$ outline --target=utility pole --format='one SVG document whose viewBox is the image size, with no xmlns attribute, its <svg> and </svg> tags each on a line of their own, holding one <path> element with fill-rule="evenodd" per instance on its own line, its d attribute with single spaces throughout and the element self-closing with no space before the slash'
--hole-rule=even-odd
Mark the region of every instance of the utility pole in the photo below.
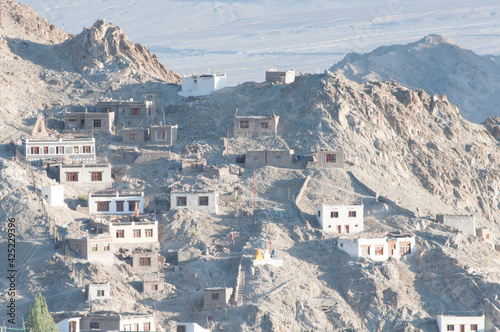
<svg viewBox="0 0 500 332">
<path fill-rule="evenodd" d="M 228 129 L 226 129 L 226 133 L 227 147 L 227 164 L 229 167 L 229 144 L 228 133 Z"/>
<path fill-rule="evenodd" d="M 255 166 L 253 169 L 253 190 L 254 202 L 253 207 L 255 211 L 256 201 L 256 194 L 255 177 Z"/>
<path fill-rule="evenodd" d="M 271 253 L 272 251 L 272 246 L 271 233 L 270 218 L 269 216 L 268 220 L 269 234 L 270 250 Z"/>
</svg>

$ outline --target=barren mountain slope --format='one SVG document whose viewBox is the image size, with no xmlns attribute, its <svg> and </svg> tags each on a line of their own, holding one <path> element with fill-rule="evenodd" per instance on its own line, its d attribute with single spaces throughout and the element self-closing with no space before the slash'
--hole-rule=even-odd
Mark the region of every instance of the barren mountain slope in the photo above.
<svg viewBox="0 0 500 332">
<path fill-rule="evenodd" d="M 500 67 L 495 59 L 491 57 L 480 56 L 469 50 L 465 49 L 448 38 L 438 35 L 430 35 L 416 42 L 405 45 L 397 45 L 380 47 L 369 53 L 365 54 L 350 53 L 344 59 L 330 68 L 332 72 L 342 72 L 348 78 L 359 82 L 370 81 L 391 81 L 395 80 L 417 89 L 423 89 L 430 94 L 445 94 L 451 102 L 458 107 L 463 117 L 477 123 L 483 122 L 485 119 L 499 114 L 497 106 L 500 100 L 497 92 L 500 86 Z"/>
</svg>

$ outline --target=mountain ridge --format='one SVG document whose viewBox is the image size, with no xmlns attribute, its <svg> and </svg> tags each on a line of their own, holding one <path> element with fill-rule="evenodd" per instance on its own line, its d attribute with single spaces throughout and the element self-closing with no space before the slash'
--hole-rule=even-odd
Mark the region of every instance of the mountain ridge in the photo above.
<svg viewBox="0 0 500 332">
<path fill-rule="evenodd" d="M 446 37 L 438 35 L 429 35 L 416 42 L 403 45 L 382 46 L 366 54 L 350 53 L 341 61 L 331 67 L 329 71 L 342 73 L 347 77 L 358 82 L 371 81 L 397 81 L 414 89 L 422 89 L 431 94 L 445 94 L 451 102 L 458 106 L 462 115 L 468 120 L 478 123 L 498 114 L 496 105 L 500 102 L 500 98 L 496 92 L 500 87 L 500 66 L 491 58 L 477 55 L 472 51 L 464 48 Z"/>
</svg>

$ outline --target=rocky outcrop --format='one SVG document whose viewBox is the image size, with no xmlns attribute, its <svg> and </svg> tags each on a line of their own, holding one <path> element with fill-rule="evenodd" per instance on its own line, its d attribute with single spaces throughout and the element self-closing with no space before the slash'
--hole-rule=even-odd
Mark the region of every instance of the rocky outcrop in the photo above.
<svg viewBox="0 0 500 332">
<path fill-rule="evenodd" d="M 35 11 L 28 7 L 10 0 L 6 0 L 1 2 L 2 10 L 2 26 L 0 32 L 0 34 L 14 38 L 46 44 L 56 44 L 65 41 L 68 37 L 66 33 L 46 21 L 38 15 Z"/>
<path fill-rule="evenodd" d="M 498 182 L 500 178 L 495 170 L 500 162 L 500 155 L 496 142 L 483 127 L 469 123 L 460 116 L 458 109 L 447 100 L 446 96 L 430 95 L 423 91 L 413 91 L 392 83 L 365 83 L 361 85 L 346 79 L 342 76 L 327 74 L 322 82 L 323 90 L 317 103 L 317 107 L 328 112 L 335 121 L 334 129 L 345 136 L 342 146 L 356 145 L 358 150 L 346 149 L 348 153 L 366 161 L 391 177 L 392 181 L 404 183 L 409 177 L 417 177 L 424 188 L 447 204 L 460 210 L 479 211 L 487 219 L 492 220 L 500 214 L 496 203 L 499 193 Z"/>
<path fill-rule="evenodd" d="M 486 121 L 483 123 L 486 128 L 491 134 L 494 137 L 498 139 L 500 139 L 500 117 L 496 116 L 484 120 Z"/>
<path fill-rule="evenodd" d="M 91 28 L 85 28 L 82 32 L 66 42 L 62 46 L 63 49 L 62 58 L 70 57 L 77 70 L 83 73 L 91 75 L 103 74 L 103 71 L 110 72 L 114 74 L 118 73 L 122 76 L 135 78 L 140 82 L 144 82 L 152 80 L 157 80 L 169 83 L 180 83 L 180 77 L 177 73 L 168 70 L 147 48 L 140 44 L 135 44 L 131 42 L 121 28 L 103 20 L 97 20 Z"/>
</svg>

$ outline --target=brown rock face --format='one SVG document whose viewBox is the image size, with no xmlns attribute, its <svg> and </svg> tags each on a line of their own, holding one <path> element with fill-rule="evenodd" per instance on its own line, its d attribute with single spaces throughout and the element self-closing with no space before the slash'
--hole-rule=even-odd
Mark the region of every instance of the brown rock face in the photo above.
<svg viewBox="0 0 500 332">
<path fill-rule="evenodd" d="M 485 120 L 485 122 L 483 123 L 486 128 L 491 134 L 493 136 L 498 139 L 500 138 L 500 117 L 496 116 L 492 117 L 491 117 Z"/>
<path fill-rule="evenodd" d="M 101 70 L 114 72 L 118 72 L 122 75 L 135 78 L 141 82 L 152 80 L 157 80 L 169 83 L 180 83 L 180 77 L 177 73 L 170 71 L 162 64 L 158 60 L 147 48 L 139 44 L 133 44 L 128 38 L 126 34 L 122 32 L 121 28 L 103 20 L 97 20 L 91 28 L 86 28 L 78 35 L 64 43 L 63 48 L 63 57 L 72 57 L 73 62 L 78 71 L 88 74 L 93 75 L 99 74 Z"/>
<path fill-rule="evenodd" d="M 35 11 L 28 7 L 10 0 L 0 2 L 2 8 L 1 29 L 1 34 L 7 37 L 25 40 L 45 44 L 56 44 L 65 41 L 68 37 L 66 33 L 46 21 L 38 15 Z"/>
</svg>

